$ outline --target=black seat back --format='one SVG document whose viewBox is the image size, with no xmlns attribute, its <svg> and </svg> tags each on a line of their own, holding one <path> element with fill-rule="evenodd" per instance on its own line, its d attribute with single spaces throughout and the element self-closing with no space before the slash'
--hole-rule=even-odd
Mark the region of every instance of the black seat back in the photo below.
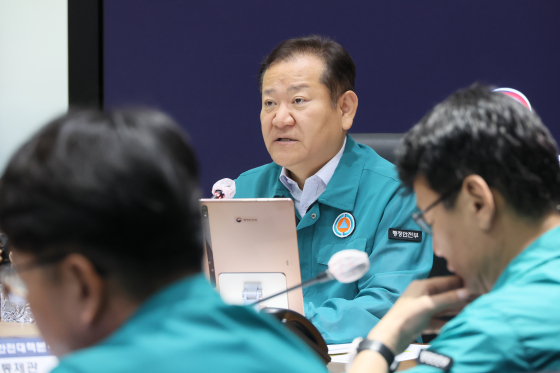
<svg viewBox="0 0 560 373">
<path fill-rule="evenodd" d="M 395 156 L 394 152 L 404 134 L 396 133 L 361 133 L 359 134 L 350 134 L 351 137 L 357 142 L 368 146 L 374 150 L 382 157 L 394 164 L 395 162 Z"/>
</svg>

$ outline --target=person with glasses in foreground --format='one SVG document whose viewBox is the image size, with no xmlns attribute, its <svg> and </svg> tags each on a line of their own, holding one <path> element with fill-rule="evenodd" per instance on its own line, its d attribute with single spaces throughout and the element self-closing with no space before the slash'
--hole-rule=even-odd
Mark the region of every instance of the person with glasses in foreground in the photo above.
<svg viewBox="0 0 560 373">
<path fill-rule="evenodd" d="M 249 308 L 225 305 L 201 273 L 202 247 L 197 164 L 193 150 L 177 125 L 165 113 L 149 110 L 105 112 L 96 111 L 78 111 L 67 114 L 46 125 L 16 152 L 7 167 L 0 184 L 0 226 L 10 239 L 12 268 L 2 268 L 3 289 L 29 303 L 41 333 L 53 352 L 61 358 L 60 364 L 53 372 L 274 372 L 326 372 L 325 368 L 312 351 L 275 320 L 262 317 Z"/>
<path fill-rule="evenodd" d="M 476 85 L 453 94 L 433 109 L 405 135 L 398 156 L 397 166 L 400 179 L 417 197 L 417 204 L 421 211 L 413 216 L 424 231 L 433 237 L 434 253 L 447 259 L 450 269 L 457 275 L 413 282 L 382 320 L 370 332 L 366 340 L 356 341 L 358 353 L 349 371 L 353 373 L 368 372 L 387 372 L 395 355 L 403 351 L 412 340 L 425 330 L 442 330 L 429 349 L 418 357 L 419 364 L 409 372 L 530 372 L 560 370 L 560 215 L 557 207 L 560 202 L 560 173 L 557 144 L 536 114 L 506 95 L 491 92 L 487 87 Z M 462 311 L 447 323 L 450 314 L 455 313 L 463 307 Z M 477 295 L 481 296 L 467 305 Z"/>
</svg>

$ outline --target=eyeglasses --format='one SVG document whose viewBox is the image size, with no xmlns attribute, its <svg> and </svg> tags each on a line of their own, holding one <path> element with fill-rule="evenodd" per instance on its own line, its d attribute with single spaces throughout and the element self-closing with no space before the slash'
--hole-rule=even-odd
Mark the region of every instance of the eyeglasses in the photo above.
<svg viewBox="0 0 560 373">
<path fill-rule="evenodd" d="M 426 233 L 431 236 L 433 232 L 432 233 L 432 228 L 431 224 L 427 223 L 424 217 L 425 214 L 431 209 L 455 193 L 462 185 L 462 180 L 457 185 L 441 195 L 438 199 L 431 204 L 424 210 L 417 213 L 413 213 L 412 216 L 413 219 L 422 230 Z"/>
<path fill-rule="evenodd" d="M 24 281 L 20 277 L 19 273 L 35 268 L 46 265 L 54 264 L 60 261 L 66 257 L 69 253 L 58 253 L 37 260 L 26 265 L 14 266 L 11 264 L 7 263 L 0 266 L 0 283 L 2 286 L 2 292 L 4 293 L 4 297 L 10 301 L 19 305 L 25 305 L 27 302 L 28 289 Z"/>
</svg>

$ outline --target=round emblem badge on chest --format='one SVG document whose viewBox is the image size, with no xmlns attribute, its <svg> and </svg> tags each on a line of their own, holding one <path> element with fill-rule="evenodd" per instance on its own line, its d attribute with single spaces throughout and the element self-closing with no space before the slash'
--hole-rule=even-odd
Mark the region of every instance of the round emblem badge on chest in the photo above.
<svg viewBox="0 0 560 373">
<path fill-rule="evenodd" d="M 346 212 L 339 215 L 336 219 L 333 225 L 333 231 L 336 236 L 343 238 L 347 237 L 353 233 L 355 226 L 355 221 L 353 216 L 349 213 Z"/>
</svg>

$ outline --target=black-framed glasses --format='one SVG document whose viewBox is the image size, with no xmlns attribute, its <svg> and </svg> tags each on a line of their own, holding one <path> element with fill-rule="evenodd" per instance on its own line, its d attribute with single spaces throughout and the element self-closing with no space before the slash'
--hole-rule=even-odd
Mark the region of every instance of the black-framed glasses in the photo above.
<svg viewBox="0 0 560 373">
<path fill-rule="evenodd" d="M 431 236 L 432 234 L 432 228 L 430 224 L 425 221 L 424 215 L 431 209 L 452 195 L 456 192 L 458 188 L 462 186 L 463 181 L 461 179 L 461 182 L 443 194 L 435 201 L 422 211 L 412 214 L 413 219 L 422 230 L 426 233 Z"/>
</svg>

